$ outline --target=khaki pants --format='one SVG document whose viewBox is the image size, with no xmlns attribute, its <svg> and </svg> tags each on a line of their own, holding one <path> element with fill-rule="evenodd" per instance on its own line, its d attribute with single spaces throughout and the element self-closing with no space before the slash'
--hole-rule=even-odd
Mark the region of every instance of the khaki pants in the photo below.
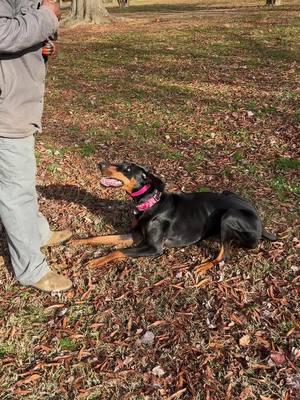
<svg viewBox="0 0 300 400">
<path fill-rule="evenodd" d="M 36 189 L 36 163 L 34 151 L 34 144 L 35 140 L 33 134 L 29 137 L 17 139 L 11 139 L 0 137 L 0 218 L 7 234 L 11 263 L 17 280 L 24 285 L 29 285 L 38 282 L 49 270 L 43 254 L 40 249 L 42 245 L 46 243 L 50 236 L 50 229 L 47 221 L 43 215 L 39 212 Z"/>
</svg>

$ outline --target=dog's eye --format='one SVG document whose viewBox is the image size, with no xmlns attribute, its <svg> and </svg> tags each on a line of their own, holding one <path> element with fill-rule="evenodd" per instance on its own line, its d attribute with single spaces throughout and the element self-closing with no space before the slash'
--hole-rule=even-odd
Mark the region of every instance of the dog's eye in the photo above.
<svg viewBox="0 0 300 400">
<path fill-rule="evenodd" d="M 131 170 L 131 167 L 130 166 L 126 168 L 126 172 L 129 172 L 130 174 Z"/>
</svg>

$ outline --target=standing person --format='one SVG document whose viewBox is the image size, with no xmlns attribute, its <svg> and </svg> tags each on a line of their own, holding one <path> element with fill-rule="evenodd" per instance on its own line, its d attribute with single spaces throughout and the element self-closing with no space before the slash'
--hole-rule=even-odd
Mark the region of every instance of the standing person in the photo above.
<svg viewBox="0 0 300 400">
<path fill-rule="evenodd" d="M 50 270 L 40 248 L 44 246 L 51 246 L 61 243 L 71 237 L 71 231 L 51 231 L 45 217 L 39 212 L 35 185 L 36 181 L 36 162 L 34 152 L 34 135 L 41 130 L 41 119 L 43 108 L 43 104 L 45 80 L 45 64 L 42 54 L 42 48 L 48 38 L 54 35 L 58 28 L 58 20 L 61 14 L 59 6 L 51 0 L 44 0 L 42 3 L 36 0 L 1 0 L 0 5 L 0 219 L 6 231 L 12 267 L 17 280 L 23 285 L 31 286 L 47 292 L 69 290 L 72 286 L 72 282 L 66 277 Z"/>
</svg>

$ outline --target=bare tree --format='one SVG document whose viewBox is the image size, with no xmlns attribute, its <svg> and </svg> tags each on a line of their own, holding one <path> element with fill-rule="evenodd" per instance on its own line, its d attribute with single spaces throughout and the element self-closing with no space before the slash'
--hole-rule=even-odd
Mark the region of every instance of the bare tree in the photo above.
<svg viewBox="0 0 300 400">
<path fill-rule="evenodd" d="M 102 0 L 72 0 L 72 18 L 81 21 L 92 22 L 96 24 L 100 24 L 104 22 L 107 22 L 109 18 L 109 14 L 104 5 Z"/>
<path fill-rule="evenodd" d="M 129 0 L 118 0 L 118 4 L 120 8 L 129 7 Z"/>
<path fill-rule="evenodd" d="M 270 5 L 273 6 L 277 5 L 281 5 L 281 0 L 266 0 L 266 5 Z"/>
</svg>

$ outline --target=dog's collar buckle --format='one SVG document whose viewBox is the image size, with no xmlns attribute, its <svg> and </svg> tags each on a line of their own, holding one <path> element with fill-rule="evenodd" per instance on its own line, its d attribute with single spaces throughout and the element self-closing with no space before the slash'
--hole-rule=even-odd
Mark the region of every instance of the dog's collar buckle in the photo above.
<svg viewBox="0 0 300 400">
<path fill-rule="evenodd" d="M 147 210 L 152 207 L 159 202 L 161 197 L 162 193 L 158 191 L 156 191 L 153 196 L 148 199 L 144 202 L 137 205 L 136 204 L 136 209 L 140 212 L 146 211 Z"/>
</svg>

